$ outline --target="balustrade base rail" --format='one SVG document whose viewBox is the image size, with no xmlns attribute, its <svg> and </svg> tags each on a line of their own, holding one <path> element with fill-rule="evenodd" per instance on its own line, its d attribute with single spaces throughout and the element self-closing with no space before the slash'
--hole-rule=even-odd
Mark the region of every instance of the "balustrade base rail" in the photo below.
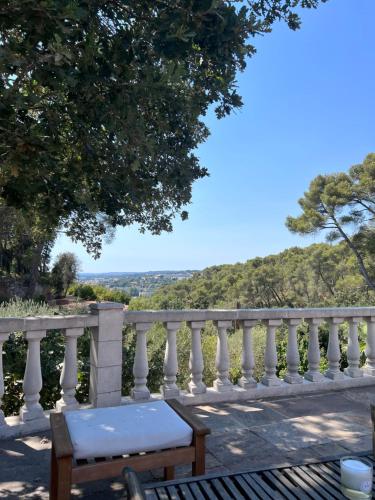
<svg viewBox="0 0 375 500">
<path fill-rule="evenodd" d="M 332 380 L 325 377 L 320 382 L 312 382 L 304 380 L 302 384 L 290 384 L 282 381 L 280 385 L 272 387 L 265 386 L 259 382 L 256 387 L 249 389 L 244 389 L 240 386 L 234 385 L 231 391 L 224 392 L 220 392 L 212 388 L 207 388 L 206 393 L 194 395 L 183 389 L 180 393 L 178 400 L 185 405 L 204 405 L 216 403 L 266 399 L 275 397 L 290 396 L 343 390 L 358 387 L 364 387 L 375 386 L 375 377 L 366 374 L 360 378 L 353 378 L 345 375 L 341 380 Z M 44 411 L 42 417 L 25 423 L 21 422 L 19 415 L 5 418 L 6 425 L 0 426 L 0 440 L 15 437 L 29 435 L 38 432 L 49 430 L 50 426 L 49 421 L 49 414 L 57 410 L 52 410 L 48 411 Z M 129 396 L 125 396 L 121 398 L 120 405 L 140 403 L 142 400 L 135 400 Z M 149 398 L 143 401 L 163 399 L 162 393 L 151 393 Z M 78 406 L 79 409 L 88 409 L 93 405 L 83 404 Z"/>
</svg>

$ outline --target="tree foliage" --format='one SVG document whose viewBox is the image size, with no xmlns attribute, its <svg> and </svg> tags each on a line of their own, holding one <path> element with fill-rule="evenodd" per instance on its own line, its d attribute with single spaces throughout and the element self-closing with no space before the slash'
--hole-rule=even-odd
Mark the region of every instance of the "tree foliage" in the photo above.
<svg viewBox="0 0 375 500">
<path fill-rule="evenodd" d="M 317 233 L 323 230 L 327 230 L 327 241 L 343 240 L 355 257 L 361 274 L 369 287 L 375 290 L 375 198 L 375 153 L 367 156 L 362 164 L 353 166 L 348 173 L 343 172 L 335 174 L 317 176 L 310 184 L 309 189 L 299 201 L 302 212 L 298 217 L 288 217 L 286 223 L 288 228 L 293 232 L 301 234 Z"/>
<path fill-rule="evenodd" d="M 190 201 L 192 182 L 208 174 L 194 153 L 195 148 L 207 137 L 208 131 L 201 118 L 213 104 L 219 119 L 242 104 L 236 86 L 236 72 L 245 68 L 246 58 L 256 51 L 249 38 L 267 33 L 275 21 L 284 20 L 292 30 L 299 27 L 298 7 L 315 8 L 320 0 L 252 0 L 247 3 L 221 0 L 130 0 L 126 2 L 115 0 L 49 0 L 45 1 L 13 0 L 0 3 L 0 195 L 9 206 L 45 214 L 52 228 L 63 226 L 71 237 L 84 243 L 89 252 L 98 255 L 102 236 L 109 227 L 138 223 L 141 229 L 157 233 L 171 230 L 173 217 L 178 213 L 185 219 L 187 215 L 183 208 Z"/>
<path fill-rule="evenodd" d="M 136 309 L 233 308 L 239 307 L 250 308 L 344 306 L 355 305 L 371 305 L 375 303 L 375 296 L 364 283 L 362 277 L 358 271 L 355 259 L 345 244 L 341 243 L 336 245 L 322 244 L 315 244 L 305 248 L 294 247 L 275 255 L 251 259 L 244 263 L 229 265 L 213 266 L 194 274 L 193 277 L 162 288 L 149 298 L 143 297 L 131 299 L 129 308 Z"/>
<path fill-rule="evenodd" d="M 57 295 L 60 296 L 66 296 L 69 287 L 77 278 L 77 274 L 79 270 L 79 262 L 77 258 L 74 253 L 70 252 L 64 252 L 57 256 L 52 269 L 51 276 L 51 281 Z"/>
<path fill-rule="evenodd" d="M 56 232 L 46 224 L 44 218 L 32 211 L 26 214 L 23 210 L 17 209 L 8 206 L 0 199 L 0 278 L 16 281 L 26 290 L 26 296 L 31 297 L 35 294 L 37 284 L 40 280 L 40 277 L 45 275 L 48 269 L 52 247 L 55 240 Z"/>
</svg>

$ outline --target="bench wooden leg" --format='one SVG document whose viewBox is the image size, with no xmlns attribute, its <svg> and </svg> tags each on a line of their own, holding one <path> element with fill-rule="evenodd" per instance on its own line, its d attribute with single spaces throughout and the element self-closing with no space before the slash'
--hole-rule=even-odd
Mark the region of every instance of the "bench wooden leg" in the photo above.
<svg viewBox="0 0 375 500">
<path fill-rule="evenodd" d="M 203 475 L 205 474 L 205 435 L 200 435 L 198 436 L 194 436 L 195 456 L 195 460 L 192 465 L 192 472 L 194 476 Z"/>
<path fill-rule="evenodd" d="M 72 464 L 72 457 L 65 457 L 57 459 L 56 457 L 54 448 L 52 448 L 51 459 L 51 470 L 50 493 L 50 500 L 69 500 L 71 496 L 71 486 Z"/>
<path fill-rule="evenodd" d="M 164 481 L 173 480 L 175 475 L 174 466 L 168 466 L 164 468 Z"/>
</svg>

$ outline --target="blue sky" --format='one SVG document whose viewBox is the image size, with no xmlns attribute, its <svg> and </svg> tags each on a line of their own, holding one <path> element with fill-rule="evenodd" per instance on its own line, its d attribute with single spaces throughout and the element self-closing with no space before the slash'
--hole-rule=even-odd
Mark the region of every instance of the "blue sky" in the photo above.
<svg viewBox="0 0 375 500">
<path fill-rule="evenodd" d="M 202 164 L 210 170 L 210 177 L 197 182 L 194 186 L 188 221 L 176 220 L 174 232 L 157 236 L 140 234 L 135 227 L 118 229 L 114 243 L 104 246 L 101 258 L 95 261 L 82 248 L 64 237 L 58 238 L 52 255 L 68 250 L 76 253 L 81 262 L 81 271 L 91 272 L 199 269 L 216 264 L 242 262 L 250 258 L 278 252 L 288 247 L 321 241 L 323 237 L 303 238 L 289 233 L 285 226 L 285 216 L 298 214 L 297 201 L 313 178 L 319 174 L 345 170 L 353 164 L 361 162 L 367 153 L 375 151 L 374 136 L 375 104 L 375 38 L 373 32 L 375 0 L 331 0 L 314 11 L 302 11 L 302 29 L 294 33 L 282 25 L 277 25 L 272 33 L 254 40 L 258 52 L 249 62 L 245 72 L 238 77 L 239 88 L 244 101 L 244 108 L 227 118 L 219 121 L 211 114 L 206 120 L 212 135 L 198 151 Z"/>
</svg>

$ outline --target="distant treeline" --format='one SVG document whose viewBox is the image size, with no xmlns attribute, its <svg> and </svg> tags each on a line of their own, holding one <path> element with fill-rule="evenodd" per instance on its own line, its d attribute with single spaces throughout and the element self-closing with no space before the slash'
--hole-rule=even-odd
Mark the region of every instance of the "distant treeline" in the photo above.
<svg viewBox="0 0 375 500">
<path fill-rule="evenodd" d="M 345 243 L 333 244 L 312 244 L 305 248 L 293 247 L 275 255 L 251 259 L 246 262 L 229 265 L 212 266 L 197 273 L 191 278 L 161 288 L 150 298 L 133 299 L 130 305 L 132 309 L 151 308 L 160 309 L 237 307 L 256 308 L 345 306 L 354 305 L 375 305 L 375 293 L 366 286 L 362 276 L 359 272 L 356 260 Z M 368 259 L 366 264 L 370 272 L 374 275 L 375 265 Z"/>
</svg>

